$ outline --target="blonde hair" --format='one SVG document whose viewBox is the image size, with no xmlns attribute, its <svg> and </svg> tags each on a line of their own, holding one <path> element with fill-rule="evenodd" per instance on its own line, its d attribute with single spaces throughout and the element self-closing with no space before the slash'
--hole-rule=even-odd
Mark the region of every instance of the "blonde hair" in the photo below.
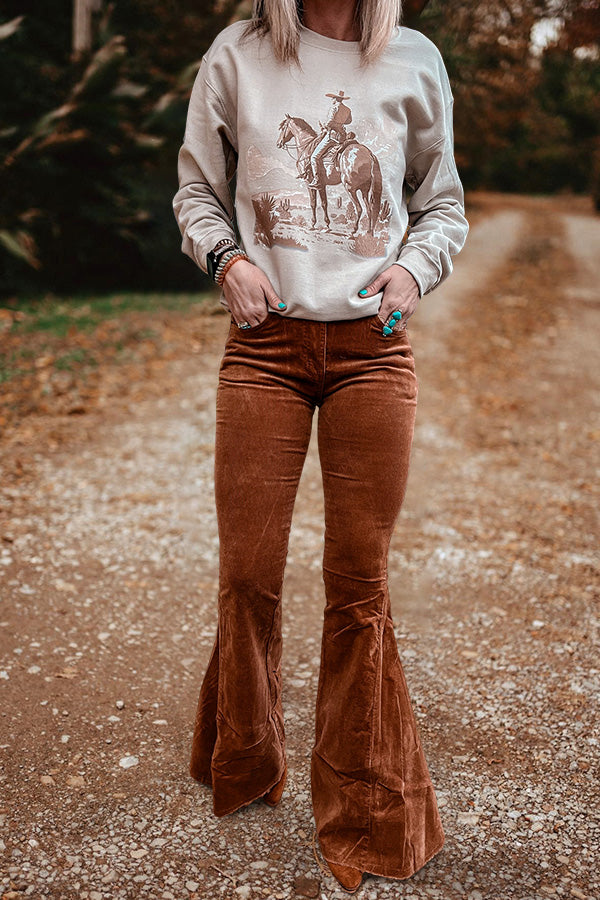
<svg viewBox="0 0 600 900">
<path fill-rule="evenodd" d="M 292 61 L 299 65 L 298 47 L 303 14 L 303 0 L 253 0 L 253 10 L 252 17 L 242 34 L 242 39 L 256 33 L 265 35 L 270 33 L 275 56 L 282 62 L 287 63 Z M 356 0 L 354 19 L 358 26 L 360 36 L 359 45 L 362 67 L 376 60 L 385 49 L 392 35 L 394 28 L 402 21 L 402 0 Z"/>
</svg>

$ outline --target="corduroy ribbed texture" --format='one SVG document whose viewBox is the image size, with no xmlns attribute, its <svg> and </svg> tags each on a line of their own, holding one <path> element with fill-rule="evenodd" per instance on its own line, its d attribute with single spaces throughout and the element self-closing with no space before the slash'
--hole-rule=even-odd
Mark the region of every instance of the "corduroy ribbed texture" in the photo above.
<svg viewBox="0 0 600 900">
<path fill-rule="evenodd" d="M 314 411 L 318 408 L 318 445 L 323 477 L 325 516 L 323 571 L 325 601 L 320 665 L 315 714 L 315 738 L 310 761 L 313 810 L 321 849 L 326 860 L 392 878 L 408 878 L 443 847 L 444 833 L 394 633 L 388 586 L 388 549 L 406 490 L 419 386 L 407 327 L 383 336 L 379 316 L 327 323 L 270 313 L 262 323 L 242 332 L 232 321 L 219 373 L 216 416 L 215 485 L 220 550 L 217 635 L 200 690 L 191 751 L 190 775 L 212 787 L 214 814 L 224 817 L 265 794 L 281 778 L 287 757 L 282 696 L 282 588 L 294 502 L 310 439 Z"/>
</svg>

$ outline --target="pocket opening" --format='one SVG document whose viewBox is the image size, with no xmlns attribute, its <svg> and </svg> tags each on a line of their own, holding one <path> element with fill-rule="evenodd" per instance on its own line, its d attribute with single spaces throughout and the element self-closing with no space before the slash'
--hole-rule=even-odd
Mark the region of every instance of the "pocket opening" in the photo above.
<svg viewBox="0 0 600 900">
<path fill-rule="evenodd" d="M 231 320 L 235 330 L 241 334 L 248 334 L 253 333 L 260 330 L 270 321 L 272 321 L 274 314 L 269 310 L 266 317 L 257 324 L 252 326 L 249 328 L 240 328 L 237 324 L 232 315 Z"/>
</svg>

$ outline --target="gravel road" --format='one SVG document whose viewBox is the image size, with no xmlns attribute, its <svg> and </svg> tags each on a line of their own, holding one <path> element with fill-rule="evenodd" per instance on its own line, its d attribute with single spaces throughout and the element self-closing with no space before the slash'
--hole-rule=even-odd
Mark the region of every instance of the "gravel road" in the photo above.
<svg viewBox="0 0 600 900">
<path fill-rule="evenodd" d="M 446 833 L 446 846 L 420 871 L 406 882 L 368 875 L 356 897 L 456 900 L 598 899 L 600 891 L 596 854 L 600 845 L 599 751 L 598 552 L 600 377 L 597 348 L 600 313 L 600 220 L 589 211 L 570 213 L 565 203 L 541 198 L 485 205 L 484 196 L 472 195 L 472 233 L 449 281 L 423 301 L 410 326 L 419 382 L 419 403 L 408 490 L 390 549 L 390 588 L 397 639 Z M 281 804 L 274 810 L 259 801 L 219 820 L 212 815 L 211 791 L 187 774 L 193 714 L 216 628 L 218 545 L 213 493 L 214 391 L 229 318 L 211 316 L 203 353 L 171 363 L 180 389 L 104 409 L 90 417 L 85 438 L 57 448 L 39 439 L 30 478 L 3 483 L 0 514 L 0 672 L 1 710 L 0 891 L 1 897 L 182 900 L 198 898 L 344 898 L 316 848 L 308 778 L 324 599 L 321 577 L 323 504 L 315 425 L 295 507 L 284 589 L 283 697 L 291 771 Z"/>
</svg>

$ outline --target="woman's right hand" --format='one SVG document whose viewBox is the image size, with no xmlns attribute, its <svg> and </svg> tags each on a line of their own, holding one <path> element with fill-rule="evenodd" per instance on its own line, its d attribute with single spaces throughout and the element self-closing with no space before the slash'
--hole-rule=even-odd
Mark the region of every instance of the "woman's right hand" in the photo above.
<svg viewBox="0 0 600 900">
<path fill-rule="evenodd" d="M 270 307 L 274 309 L 283 309 L 277 305 L 283 302 L 277 295 L 268 277 L 259 267 L 244 259 L 240 259 L 231 265 L 226 274 L 222 286 L 225 298 L 236 323 L 247 322 L 252 326 L 258 325 L 268 316 Z"/>
</svg>

